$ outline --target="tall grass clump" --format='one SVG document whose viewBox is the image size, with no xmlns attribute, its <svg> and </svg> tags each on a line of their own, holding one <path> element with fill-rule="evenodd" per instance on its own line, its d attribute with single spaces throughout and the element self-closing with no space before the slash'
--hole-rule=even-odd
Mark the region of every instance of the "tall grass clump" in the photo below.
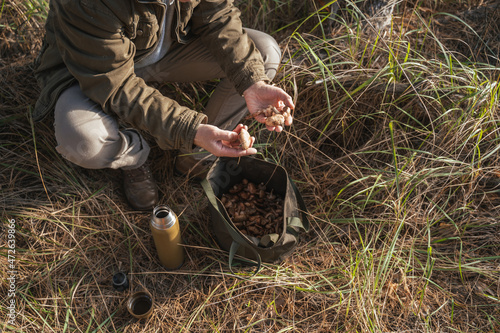
<svg viewBox="0 0 500 333">
<path fill-rule="evenodd" d="M 51 119 L 34 125 L 29 115 L 38 93 L 30 65 L 39 41 L 13 48 L 2 42 L 0 48 L 11 59 L 0 63 L 0 116 L 1 254 L 1 316 L 7 318 L 10 282 L 8 247 L 9 221 L 15 220 L 16 320 L 14 326 L 5 320 L 0 329 L 21 332 L 235 332 L 492 332 L 500 330 L 500 199 L 499 62 L 495 41 L 488 36 L 498 28 L 489 11 L 494 1 L 409 1 L 396 3 L 390 23 L 382 29 L 367 15 L 365 6 L 359 1 L 316 1 L 240 0 L 244 25 L 272 33 L 282 48 L 282 65 L 274 83 L 288 91 L 295 100 L 294 124 L 281 133 L 270 133 L 261 125 L 245 119 L 262 155 L 284 166 L 303 194 L 309 211 L 311 228 L 293 254 L 282 263 L 266 264 L 256 277 L 250 278 L 252 268 L 236 267 L 236 277 L 228 269 L 227 256 L 214 242 L 206 201 L 200 186 L 172 173 L 174 152 L 164 152 L 152 144 L 153 171 L 159 185 L 162 202 L 172 207 L 179 215 L 187 255 L 185 265 L 179 271 L 165 271 L 158 262 L 148 226 L 149 214 L 131 211 L 124 200 L 118 170 L 83 170 L 64 160 L 56 151 Z M 161 89 L 196 109 L 201 109 L 214 84 L 162 85 Z M 130 317 L 124 305 L 128 293 L 146 287 L 155 297 L 154 314 L 141 322 Z M 110 279 L 117 270 L 129 273 L 131 289 L 123 294 L 112 289 Z M 1 27 L 11 26 L 21 16 L 2 10 Z M 42 27 L 43 10 L 29 14 L 30 25 Z M 489 22 L 487 30 L 472 19 L 484 12 Z M 5 5 L 29 9 L 20 3 Z M 337 3 L 340 9 L 332 16 Z"/>
</svg>

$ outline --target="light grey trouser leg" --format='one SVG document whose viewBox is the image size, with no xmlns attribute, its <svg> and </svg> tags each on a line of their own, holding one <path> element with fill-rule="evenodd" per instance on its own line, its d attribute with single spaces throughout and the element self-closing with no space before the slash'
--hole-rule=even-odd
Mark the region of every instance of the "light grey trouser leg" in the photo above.
<svg viewBox="0 0 500 333">
<path fill-rule="evenodd" d="M 75 84 L 63 92 L 56 103 L 54 118 L 55 136 L 58 144 L 56 150 L 68 160 L 84 168 L 92 169 L 113 168 L 133 169 L 142 165 L 148 157 L 150 149 L 147 143 L 138 132 L 132 129 L 119 130 L 116 119 L 104 113 L 100 107 L 83 94 L 79 86 Z"/>
<path fill-rule="evenodd" d="M 199 38 L 184 45 L 175 43 L 165 56 L 158 62 L 145 68 L 138 69 L 136 73 L 147 81 L 164 82 L 184 82 L 205 81 L 220 78 L 221 80 L 211 97 L 204 112 L 208 117 L 208 123 L 223 129 L 231 130 L 235 128 L 248 111 L 244 98 L 239 95 L 213 56 Z M 253 41 L 263 58 L 267 76 L 271 81 L 275 76 L 280 62 L 281 54 L 279 47 L 274 38 L 265 33 L 251 29 L 244 29 Z"/>
</svg>

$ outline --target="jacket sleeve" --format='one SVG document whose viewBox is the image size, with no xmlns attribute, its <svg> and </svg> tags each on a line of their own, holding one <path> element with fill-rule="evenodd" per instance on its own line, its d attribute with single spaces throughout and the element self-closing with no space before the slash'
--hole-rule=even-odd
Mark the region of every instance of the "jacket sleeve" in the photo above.
<svg viewBox="0 0 500 333">
<path fill-rule="evenodd" d="M 180 106 L 177 102 L 164 96 L 157 90 L 149 86 L 134 73 L 135 46 L 130 39 L 126 37 L 124 31 L 127 22 L 121 22 L 111 10 L 96 1 L 77 1 L 60 0 L 51 2 L 56 13 L 56 35 L 57 45 L 66 66 L 79 83 L 83 93 L 101 106 L 104 112 L 115 115 L 136 128 L 149 132 L 156 140 L 161 149 L 184 149 L 190 151 L 193 146 L 194 137 L 199 124 L 206 122 L 206 116 L 188 108 Z"/>
<path fill-rule="evenodd" d="M 199 4 L 194 9 L 192 20 L 192 29 L 193 33 L 200 36 L 203 42 L 219 62 L 219 64 L 233 84 L 238 92 L 242 95 L 245 90 L 253 84 L 259 81 L 269 81 L 269 78 L 266 76 L 262 56 L 248 35 L 243 29 L 239 9 L 234 6 L 232 0 L 198 0 Z M 181 6 L 192 6 L 192 3 L 182 3 Z"/>
</svg>

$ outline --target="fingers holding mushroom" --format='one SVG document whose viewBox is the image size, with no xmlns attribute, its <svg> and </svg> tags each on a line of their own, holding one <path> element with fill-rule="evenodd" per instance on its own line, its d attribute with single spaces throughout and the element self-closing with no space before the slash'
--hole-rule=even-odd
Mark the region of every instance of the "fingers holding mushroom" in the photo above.
<svg viewBox="0 0 500 333">
<path fill-rule="evenodd" d="M 269 130 L 275 130 L 279 133 L 285 125 L 291 125 L 292 120 L 290 107 L 285 106 L 281 106 L 280 110 L 272 105 L 268 105 L 267 107 L 258 111 L 251 115 L 258 121 L 264 123 Z"/>
</svg>

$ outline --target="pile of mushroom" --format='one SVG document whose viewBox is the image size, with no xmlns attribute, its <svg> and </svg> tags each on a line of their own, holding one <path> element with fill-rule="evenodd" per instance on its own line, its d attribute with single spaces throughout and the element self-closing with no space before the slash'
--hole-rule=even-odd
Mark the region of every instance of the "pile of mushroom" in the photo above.
<svg viewBox="0 0 500 333">
<path fill-rule="evenodd" d="M 272 190 L 268 192 L 264 183 L 261 183 L 257 185 L 243 178 L 242 182 L 235 185 L 230 189 L 228 193 L 222 195 L 221 200 L 235 226 L 240 230 L 243 234 L 260 238 L 267 234 L 276 233 L 280 234 L 283 229 L 283 199 L 278 195 L 274 194 Z"/>
</svg>

